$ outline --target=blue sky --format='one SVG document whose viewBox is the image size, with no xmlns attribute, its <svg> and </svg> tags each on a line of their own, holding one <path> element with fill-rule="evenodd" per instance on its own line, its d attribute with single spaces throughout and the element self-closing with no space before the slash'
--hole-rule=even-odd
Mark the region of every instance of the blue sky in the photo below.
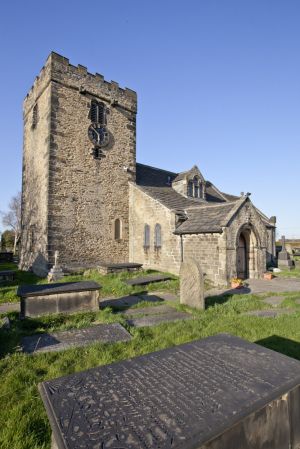
<svg viewBox="0 0 300 449">
<path fill-rule="evenodd" d="M 175 0 L 81 1 L 22 1 L 10 0 L 2 3 L 0 12 L 1 88 L 0 119 L 0 210 L 6 210 L 10 198 L 21 188 L 22 138 L 22 101 L 49 54 L 53 50 L 69 58 L 71 63 L 86 65 L 90 72 L 99 72 L 108 80 L 118 81 L 121 87 L 130 87 L 138 92 L 137 161 L 179 172 L 197 164 L 205 177 L 214 183 L 219 189 L 229 193 L 252 192 L 252 202 L 269 216 L 276 215 L 278 219 L 278 233 L 291 237 L 300 237 L 299 177 L 300 171 L 300 2 L 289 0 L 193 0 L 179 1 Z"/>
</svg>

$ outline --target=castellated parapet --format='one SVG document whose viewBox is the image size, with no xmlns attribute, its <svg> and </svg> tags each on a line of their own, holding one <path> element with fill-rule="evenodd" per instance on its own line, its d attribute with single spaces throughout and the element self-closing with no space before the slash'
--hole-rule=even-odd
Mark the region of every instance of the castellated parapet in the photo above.
<svg viewBox="0 0 300 449">
<path fill-rule="evenodd" d="M 47 273 L 49 264 L 53 264 L 55 250 L 59 250 L 62 267 L 66 267 L 77 264 L 96 264 L 101 261 L 117 262 L 129 260 L 129 219 L 128 214 L 129 192 L 128 181 L 135 181 L 136 153 L 136 126 L 137 96 L 133 90 L 120 88 L 117 82 L 106 82 L 102 75 L 88 73 L 86 66 L 71 66 L 68 59 L 52 52 L 24 101 L 24 128 L 22 214 L 22 231 L 20 264 L 22 269 L 32 268 L 38 274 L 43 275 Z M 109 136 L 109 142 L 102 152 L 104 157 L 94 158 L 92 153 L 93 145 L 88 136 L 88 130 L 91 123 L 90 109 L 92 100 L 103 103 L 107 111 L 107 129 Z"/>
</svg>

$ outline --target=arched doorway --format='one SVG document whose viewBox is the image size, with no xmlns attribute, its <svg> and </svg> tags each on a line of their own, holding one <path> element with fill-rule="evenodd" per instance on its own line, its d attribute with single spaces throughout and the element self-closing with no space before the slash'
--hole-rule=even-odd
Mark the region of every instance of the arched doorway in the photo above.
<svg viewBox="0 0 300 449">
<path fill-rule="evenodd" d="M 254 229 L 252 225 L 246 225 L 241 228 L 237 236 L 236 246 L 237 250 L 236 263 L 236 267 L 237 277 L 244 279 L 251 278 L 255 278 L 259 277 L 258 268 L 258 260 L 259 246 L 257 234 Z"/>
<path fill-rule="evenodd" d="M 247 279 L 249 276 L 249 246 L 244 232 L 242 232 L 239 237 L 238 241 L 237 254 L 237 277 L 241 279 Z"/>
</svg>

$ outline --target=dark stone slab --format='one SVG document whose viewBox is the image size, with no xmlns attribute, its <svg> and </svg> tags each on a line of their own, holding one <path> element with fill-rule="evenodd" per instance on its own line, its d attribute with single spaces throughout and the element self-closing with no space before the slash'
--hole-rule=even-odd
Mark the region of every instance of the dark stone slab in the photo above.
<svg viewBox="0 0 300 449">
<path fill-rule="evenodd" d="M 300 417 L 300 362 L 265 348 L 225 334 L 215 336 L 135 358 L 45 382 L 38 386 L 46 408 L 58 449 L 108 448 L 142 449 L 296 449 L 300 443 L 299 421 Z"/>
<path fill-rule="evenodd" d="M 4 271 L 0 271 L 0 283 L 8 281 L 12 281 L 15 280 L 15 271 L 11 270 L 2 270 Z"/>
<path fill-rule="evenodd" d="M 26 285 L 18 286 L 17 295 L 23 297 L 46 295 L 49 295 L 61 293 L 70 293 L 74 292 L 89 291 L 98 290 L 102 287 L 96 282 L 92 281 L 82 281 L 78 282 L 74 282 L 56 283 L 48 284 Z"/>
<path fill-rule="evenodd" d="M 171 322 L 179 320 L 184 320 L 191 319 L 193 315 L 183 312 L 172 311 L 170 312 L 161 314 L 149 315 L 126 320 L 128 324 L 134 327 L 148 327 L 157 325 L 166 322 Z"/>
<path fill-rule="evenodd" d="M 137 304 L 143 301 L 156 302 L 160 302 L 164 301 L 160 298 L 153 295 L 148 295 L 144 297 L 143 297 L 139 295 L 135 296 L 133 295 L 131 296 L 127 296 L 115 299 L 114 298 L 110 298 L 101 300 L 100 305 L 101 308 L 107 307 L 118 308 L 127 308 Z"/>
<path fill-rule="evenodd" d="M 13 252 L 0 252 L 0 262 L 13 262 L 13 261 L 14 255 L 13 257 Z"/>
<path fill-rule="evenodd" d="M 21 298 L 21 307 L 20 316 L 22 319 L 26 317 L 36 317 L 48 314 L 67 313 L 72 313 L 82 311 L 95 311 L 99 310 L 99 293 L 100 285 L 92 281 L 85 281 L 83 282 L 74 282 L 50 284 L 32 285 L 19 287 L 17 293 Z"/>
<path fill-rule="evenodd" d="M 100 266 L 113 269 L 134 269 L 140 269 L 143 265 L 144 264 L 136 263 L 102 263 Z"/>
<path fill-rule="evenodd" d="M 157 315 L 169 313 L 173 313 L 177 310 L 167 305 L 160 305 L 162 306 L 140 307 L 132 309 L 128 309 L 122 312 L 123 315 L 127 316 L 148 315 Z"/>
<path fill-rule="evenodd" d="M 171 276 L 165 275 L 150 275 L 148 276 L 140 277 L 128 280 L 125 281 L 126 284 L 131 286 L 146 285 L 155 282 L 160 282 L 175 279 Z"/>
<path fill-rule="evenodd" d="M 118 323 L 113 323 L 111 324 L 103 324 L 95 325 L 91 327 L 82 329 L 76 329 L 54 333 L 44 334 L 38 334 L 22 338 L 21 344 L 24 352 L 30 353 L 49 352 L 59 351 L 75 347 L 84 346 L 95 342 L 108 343 L 112 343 L 120 341 L 128 341 L 131 339 L 131 335 Z"/>
</svg>

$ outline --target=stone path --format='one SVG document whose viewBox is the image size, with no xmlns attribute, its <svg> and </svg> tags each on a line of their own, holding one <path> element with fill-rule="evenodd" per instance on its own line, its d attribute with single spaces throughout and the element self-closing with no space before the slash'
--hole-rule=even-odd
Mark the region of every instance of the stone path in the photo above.
<svg viewBox="0 0 300 449">
<path fill-rule="evenodd" d="M 111 324 L 101 324 L 82 329 L 76 329 L 54 333 L 36 334 L 32 336 L 23 337 L 21 344 L 24 352 L 31 353 L 50 352 L 59 351 L 75 347 L 85 346 L 94 342 L 107 343 L 111 343 L 123 341 L 128 341 L 131 339 L 131 335 L 118 323 L 113 323 Z"/>
<path fill-rule="evenodd" d="M 300 291 L 300 278 L 281 278 L 277 277 L 270 281 L 259 279 L 254 279 L 246 280 L 247 286 L 239 289 L 212 289 L 206 292 L 205 297 L 216 296 L 220 295 L 247 294 L 253 294 L 273 292 L 274 293 Z"/>
</svg>

